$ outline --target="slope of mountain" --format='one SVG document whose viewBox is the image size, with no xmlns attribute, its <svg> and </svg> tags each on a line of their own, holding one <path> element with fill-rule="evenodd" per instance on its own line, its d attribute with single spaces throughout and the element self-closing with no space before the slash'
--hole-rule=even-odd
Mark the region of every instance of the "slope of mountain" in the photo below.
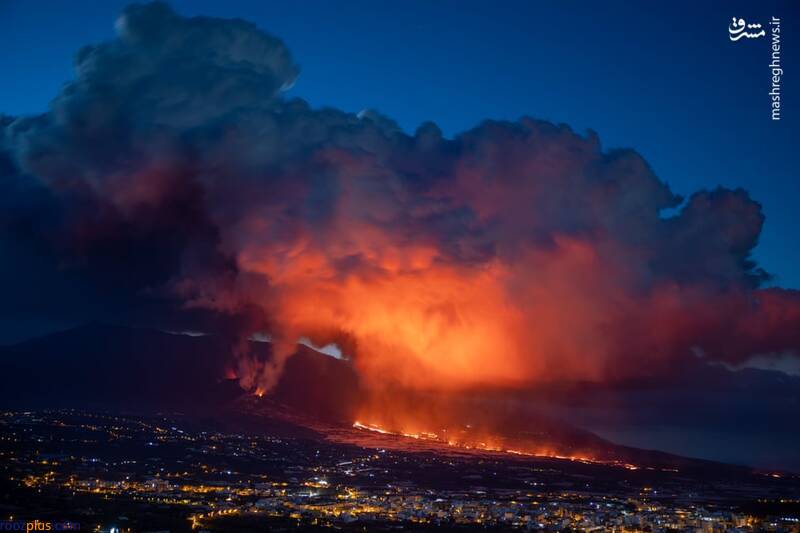
<svg viewBox="0 0 800 533">
<path fill-rule="evenodd" d="M 28 408 L 57 408 L 66 407 L 120 409 L 136 412 L 179 411 L 202 414 L 224 410 L 245 394 L 235 379 L 227 378 L 236 366 L 231 356 L 231 343 L 216 336 L 195 336 L 92 323 L 13 345 L 0 348 L 0 372 L 5 376 L 0 406 Z M 349 419 L 347 410 L 357 396 L 357 379 L 350 366 L 299 344 L 297 353 L 289 359 L 281 379 L 272 395 L 274 400 L 297 408 L 306 414 L 328 420 Z M 264 357 L 269 357 L 269 344 L 253 342 L 252 351 Z"/>
<path fill-rule="evenodd" d="M 55 407 L 82 407 L 144 411 L 164 409 L 206 408 L 217 403 L 238 391 L 221 383 L 220 379 L 224 374 L 224 358 L 219 356 L 223 347 L 218 339 L 167 334 L 162 332 L 91 323 L 87 325 L 9 346 L 0 348 L 0 366 L 5 377 L 3 394 L 0 401 L 4 407 L 48 408 Z"/>
<path fill-rule="evenodd" d="M 224 424 L 229 429 L 299 432 L 362 445 L 446 450 L 446 440 L 412 439 L 352 427 L 365 392 L 350 364 L 302 346 L 288 361 L 276 388 L 264 399 L 242 391 L 235 379 L 225 379 L 235 367 L 230 355 L 230 342 L 214 336 L 191 336 L 93 323 L 85 326 L 0 348 L 0 374 L 4 377 L 0 407 L 20 409 L 62 408 L 69 407 L 138 413 L 181 412 Z M 391 400 L 469 416 L 450 428 L 452 436 L 473 422 L 500 437 L 500 449 L 522 449 L 533 444 L 556 455 L 593 457 L 614 462 L 665 467 L 709 468 L 712 463 L 684 459 L 670 454 L 620 446 L 564 421 L 580 395 L 575 391 L 559 399 L 561 408 L 553 399 L 518 396 L 468 395 L 443 400 L 428 396 L 398 396 Z M 714 390 L 737 388 L 738 374 L 714 368 L 703 384 L 714 383 Z M 252 350 L 261 357 L 269 357 L 269 343 L 253 343 Z M 679 390 L 674 383 L 669 393 L 678 398 L 693 392 Z M 584 398 L 605 399 L 598 391 L 584 390 Z M 471 446 L 481 438 L 461 435 Z M 547 406 L 545 412 L 525 406 Z M 646 448 L 660 447 L 659 443 L 647 443 Z M 654 404 L 648 413 L 657 413 Z M 675 414 L 663 417 L 673 421 Z"/>
<path fill-rule="evenodd" d="M 800 425 L 797 421 L 797 414 L 800 409 L 800 378 L 776 371 L 750 368 L 733 370 L 698 359 L 687 363 L 678 374 L 651 383 L 634 383 L 616 387 L 584 386 L 537 392 L 529 401 L 542 406 L 551 415 L 594 432 L 616 442 L 624 442 L 636 447 L 668 449 L 674 453 L 755 466 L 766 469 L 785 469 L 800 472 Z"/>
</svg>

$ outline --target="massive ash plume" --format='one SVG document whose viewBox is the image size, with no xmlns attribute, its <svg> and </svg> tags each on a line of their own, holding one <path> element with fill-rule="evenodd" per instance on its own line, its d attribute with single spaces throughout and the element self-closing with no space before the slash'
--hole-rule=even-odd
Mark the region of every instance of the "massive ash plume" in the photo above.
<svg viewBox="0 0 800 533">
<path fill-rule="evenodd" d="M 409 135 L 379 112 L 348 113 L 334 109 L 314 109 L 302 100 L 284 96 L 300 72 L 283 43 L 245 21 L 180 17 L 162 3 L 128 6 L 117 22 L 117 39 L 78 51 L 75 78 L 53 99 L 49 112 L 29 117 L 4 117 L 0 123 L 0 246 L 11 260 L 4 265 L 5 317 L 27 313 L 58 317 L 80 309 L 96 316 L 134 314 L 165 323 L 199 316 L 235 330 L 240 342 L 231 344 L 243 387 L 268 390 L 299 338 L 340 345 L 367 386 L 442 391 L 529 387 L 548 380 L 614 380 L 679 371 L 683 361 L 696 356 L 737 363 L 757 354 L 796 352 L 800 347 L 800 294 L 762 285 L 769 277 L 751 259 L 764 220 L 760 206 L 741 190 L 699 191 L 684 201 L 659 180 L 641 156 L 630 150 L 603 151 L 595 133 L 581 136 L 565 126 L 527 118 L 514 122 L 487 121 L 449 140 L 429 121 Z M 276 356 L 267 364 L 251 357 L 246 337 L 256 331 L 270 335 Z"/>
</svg>

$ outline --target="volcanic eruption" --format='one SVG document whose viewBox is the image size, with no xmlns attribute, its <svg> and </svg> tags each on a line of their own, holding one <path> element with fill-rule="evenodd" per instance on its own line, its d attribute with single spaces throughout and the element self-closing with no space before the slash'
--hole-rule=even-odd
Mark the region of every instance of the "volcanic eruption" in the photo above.
<svg viewBox="0 0 800 533">
<path fill-rule="evenodd" d="M 24 265 L 34 265 L 58 285 L 27 288 L 17 297 L 56 316 L 68 314 L 66 284 L 80 287 L 87 311 L 166 328 L 224 332 L 231 340 L 226 357 L 244 389 L 269 394 L 300 340 L 317 346 L 336 345 L 356 371 L 363 395 L 353 422 L 410 433 L 431 432 L 509 411 L 504 399 L 551 382 L 611 382 L 678 372 L 691 357 L 738 364 L 756 355 L 795 353 L 800 349 L 800 292 L 765 286 L 770 277 L 751 259 L 764 221 L 760 206 L 742 190 L 697 191 L 685 199 L 673 193 L 633 149 L 603 151 L 597 134 L 526 117 L 514 122 L 488 120 L 449 139 L 430 121 L 410 135 L 389 118 L 371 109 L 357 114 L 330 108 L 316 109 L 286 92 L 298 81 L 299 69 L 282 41 L 243 21 L 179 16 L 163 3 L 128 6 L 117 21 L 115 39 L 86 47 L 76 55 L 76 74 L 41 115 L 0 118 L 0 241 Z M 254 333 L 269 338 L 272 357 L 257 357 L 249 340 Z M 409 398 L 441 398 L 431 409 Z M 477 406 L 463 398 L 491 398 Z"/>
</svg>

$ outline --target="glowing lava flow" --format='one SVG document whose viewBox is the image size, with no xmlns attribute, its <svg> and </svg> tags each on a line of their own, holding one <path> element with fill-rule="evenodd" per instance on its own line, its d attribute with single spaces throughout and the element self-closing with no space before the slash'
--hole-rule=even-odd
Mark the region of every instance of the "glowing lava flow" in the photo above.
<svg viewBox="0 0 800 533">
<path fill-rule="evenodd" d="M 368 431 L 384 435 L 409 438 L 434 442 L 457 448 L 487 452 L 504 453 L 520 456 L 565 460 L 587 464 L 599 464 L 620 467 L 630 470 L 637 470 L 642 467 L 625 462 L 595 459 L 583 456 L 573 455 L 562 455 L 545 452 L 530 452 L 514 449 L 492 446 L 480 442 L 475 445 L 469 445 L 465 443 L 440 438 L 437 434 L 429 432 L 408 433 L 388 430 L 375 424 L 366 424 L 356 420 L 351 427 L 359 430 Z M 664 470 L 677 471 L 672 469 L 659 469 Z M 650 471 L 654 468 L 647 467 Z"/>
<path fill-rule="evenodd" d="M 392 435 L 396 435 L 400 436 L 401 434 L 388 431 L 376 426 L 372 425 L 363 424 L 357 421 L 355 421 L 353 425 L 354 428 L 366 430 L 376 432 L 382 434 Z"/>
</svg>

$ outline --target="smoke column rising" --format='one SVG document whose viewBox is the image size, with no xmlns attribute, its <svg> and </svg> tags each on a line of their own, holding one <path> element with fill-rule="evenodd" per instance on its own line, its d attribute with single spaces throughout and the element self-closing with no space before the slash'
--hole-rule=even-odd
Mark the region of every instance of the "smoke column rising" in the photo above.
<svg viewBox="0 0 800 533">
<path fill-rule="evenodd" d="M 271 389 L 300 338 L 341 347 L 368 386 L 447 392 L 486 388 L 528 388 L 542 382 L 564 380 L 612 381 L 680 371 L 682 361 L 699 356 L 738 364 L 757 354 L 797 353 L 800 348 L 800 293 L 763 286 L 769 277 L 751 259 L 764 219 L 760 206 L 741 190 L 698 191 L 685 200 L 674 194 L 633 150 L 604 151 L 596 134 L 578 135 L 568 127 L 524 117 L 517 122 L 487 121 L 448 140 L 433 122 L 423 123 L 412 136 L 379 112 L 348 113 L 334 109 L 312 109 L 304 100 L 283 96 L 300 73 L 284 43 L 242 20 L 179 17 L 164 3 L 129 6 L 117 20 L 117 39 L 81 49 L 76 57 L 76 76 L 53 100 L 49 111 L 37 116 L 0 118 L 0 243 L 25 265 L 38 257 L 47 276 L 77 279 L 110 307 L 148 300 L 176 303 L 183 311 L 203 310 L 236 327 L 233 347 L 243 388 L 261 392 Z M 256 331 L 271 335 L 274 357 L 267 364 L 251 356 L 246 339 Z M 47 305 L 69 307 L 52 294 Z"/>
</svg>

